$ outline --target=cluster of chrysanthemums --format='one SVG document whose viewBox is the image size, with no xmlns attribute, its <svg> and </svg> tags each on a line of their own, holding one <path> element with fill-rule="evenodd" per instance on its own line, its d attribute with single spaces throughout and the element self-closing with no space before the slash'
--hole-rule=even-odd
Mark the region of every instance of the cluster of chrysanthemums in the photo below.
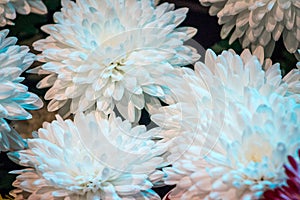
<svg viewBox="0 0 300 200">
<path fill-rule="evenodd" d="M 204 62 L 197 62 L 200 56 L 194 48 L 184 43 L 197 33 L 193 27 L 178 27 L 187 15 L 187 8 L 175 9 L 174 4 L 164 3 L 158 5 L 151 0 L 62 0 L 62 10 L 54 14 L 55 24 L 46 25 L 40 28 L 50 36 L 33 43 L 34 49 L 41 52 L 37 57 L 29 52 L 28 47 L 16 45 L 16 38 L 7 36 L 9 30 L 1 30 L 0 38 L 0 151 L 9 151 L 9 157 L 25 169 L 10 172 L 18 175 L 13 184 L 16 189 L 10 193 L 17 199 L 74 200 L 161 199 L 152 189 L 156 186 L 176 185 L 164 198 L 191 200 L 283 199 L 288 200 L 300 199 L 300 159 L 297 153 L 300 148 L 300 63 L 282 79 L 279 63 L 274 65 L 270 59 L 265 59 L 264 55 L 272 53 L 275 41 L 283 34 L 284 44 L 290 52 L 296 52 L 300 43 L 300 0 L 243 1 L 211 0 L 199 0 L 204 5 L 210 6 L 210 13 L 220 18 L 220 24 L 224 24 L 221 35 L 225 37 L 236 27 L 231 36 L 231 42 L 239 38 L 246 49 L 238 56 L 232 49 L 217 55 L 211 50 L 207 50 Z M 21 83 L 25 79 L 19 76 L 29 68 L 36 59 L 44 64 L 27 72 L 46 75 L 39 83 L 37 88 L 49 88 L 44 98 L 51 101 L 47 106 L 49 111 L 59 111 L 56 121 L 44 123 L 42 128 L 33 133 L 33 139 L 23 140 L 9 125 L 9 120 L 24 120 L 32 117 L 27 111 L 41 108 L 43 103 L 35 94 L 28 92 L 28 88 Z M 26 14 L 30 12 L 45 13 L 47 9 L 40 0 L 0 0 L 0 25 L 10 24 L 16 13 Z M 158 126 L 149 130 L 143 125 L 137 125 L 144 108 Z M 194 70 L 183 66 L 194 64 Z"/>
</svg>

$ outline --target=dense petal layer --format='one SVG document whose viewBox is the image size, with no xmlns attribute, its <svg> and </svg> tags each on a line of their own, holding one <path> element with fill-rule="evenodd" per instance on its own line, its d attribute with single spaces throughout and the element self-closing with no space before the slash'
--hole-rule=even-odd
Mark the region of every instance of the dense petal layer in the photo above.
<svg viewBox="0 0 300 200">
<path fill-rule="evenodd" d="M 29 193 L 29 199 L 76 199 L 80 200 L 109 199 L 144 199 L 146 200 L 159 199 L 159 196 L 150 189 L 153 185 L 151 181 L 156 173 L 156 168 L 162 167 L 163 159 L 161 156 L 166 150 L 166 145 L 157 143 L 152 140 L 152 132 L 147 132 L 145 126 L 140 126 L 132 127 L 128 121 L 123 121 L 111 114 L 109 119 L 102 117 L 100 112 L 92 112 L 86 115 L 79 113 L 75 116 L 74 122 L 70 120 L 64 120 L 58 116 L 56 120 L 51 123 L 44 123 L 43 128 L 39 129 L 36 138 L 27 140 L 29 148 L 18 152 L 10 153 L 10 157 L 15 161 L 28 168 L 11 172 L 19 175 L 13 185 L 18 188 L 13 193 L 17 199 L 22 199 L 26 192 Z"/>
<path fill-rule="evenodd" d="M 213 15 L 217 15 L 219 19 L 218 23 L 223 25 L 221 32 L 221 37 L 225 38 L 233 31 L 232 35 L 230 37 L 230 43 L 234 42 L 236 39 L 240 39 L 241 43 L 244 48 L 249 47 L 254 51 L 259 46 L 263 46 L 268 57 L 270 57 L 274 49 L 275 43 L 282 35 L 285 46 L 290 53 L 294 53 L 300 46 L 300 5 L 298 0 L 287 0 L 283 1 L 277 0 L 250 0 L 246 1 L 232 0 L 200 0 L 201 4 L 205 6 L 210 6 L 209 14 Z"/>
<path fill-rule="evenodd" d="M 16 18 L 16 13 L 23 14 L 21 15 L 26 15 L 30 13 L 45 14 L 47 13 L 47 9 L 42 0 L 3 0 L 5 1 L 0 1 L 0 27 L 2 27 L 8 24 L 8 25 L 12 25 L 15 24 L 11 21 Z"/>
<path fill-rule="evenodd" d="M 66 0 L 62 2 L 63 9 L 54 15 L 55 24 L 42 26 L 42 30 L 51 36 L 34 43 L 34 48 L 42 53 L 39 58 L 45 64 L 32 72 L 50 74 L 38 84 L 39 88 L 51 87 L 44 97 L 52 102 L 48 105 L 48 111 L 55 111 L 65 106 L 69 108 L 69 113 L 74 113 L 82 111 L 99 110 L 106 114 L 111 113 L 115 106 L 124 117 L 132 122 L 139 121 L 141 109 L 149 107 L 156 97 L 164 101 L 173 101 L 170 97 L 170 89 L 163 83 L 166 78 L 176 76 L 173 72 L 174 67 L 190 64 L 197 60 L 199 56 L 193 48 L 183 44 L 196 33 L 196 29 L 189 27 L 176 27 L 186 18 L 187 8 L 174 10 L 174 4 L 163 3 L 155 8 L 153 0 L 131 0 L 125 1 L 111 0 L 107 1 L 81 0 L 74 2 Z M 79 13 L 75 17 L 74 13 Z"/>
<path fill-rule="evenodd" d="M 39 97 L 33 93 L 29 92 L 27 87 L 21 83 L 25 79 L 19 76 L 34 62 L 35 56 L 27 51 L 30 49 L 26 46 L 20 46 L 16 45 L 17 39 L 13 37 L 6 38 L 9 30 L 0 31 L 0 144 L 0 151 L 5 151 L 12 148 L 16 150 L 17 146 L 21 147 L 23 143 L 20 136 L 17 135 L 14 130 L 9 127 L 5 119 L 12 120 L 25 120 L 31 118 L 31 114 L 25 110 L 34 110 L 40 108 L 43 104 Z"/>
<path fill-rule="evenodd" d="M 198 62 L 195 66 L 195 72 L 186 69 L 184 73 L 185 80 L 182 84 L 186 88 L 179 89 L 178 94 L 179 103 L 155 110 L 152 120 L 159 125 L 160 135 L 165 141 L 171 141 L 168 158 L 173 167 L 164 168 L 166 175 L 165 183 L 169 185 L 177 184 L 175 188 L 169 195 L 169 199 L 260 199 L 265 190 L 279 186 L 285 183 L 283 164 L 287 162 L 286 155 L 295 155 L 297 150 L 300 146 L 299 126 L 300 118 L 299 92 L 298 87 L 300 78 L 299 69 L 295 69 L 282 79 L 278 64 L 271 65 L 264 71 L 260 62 L 257 57 L 252 55 L 249 50 L 245 50 L 240 56 L 232 51 L 224 51 L 219 57 L 209 49 L 205 57 L 205 63 Z"/>
</svg>

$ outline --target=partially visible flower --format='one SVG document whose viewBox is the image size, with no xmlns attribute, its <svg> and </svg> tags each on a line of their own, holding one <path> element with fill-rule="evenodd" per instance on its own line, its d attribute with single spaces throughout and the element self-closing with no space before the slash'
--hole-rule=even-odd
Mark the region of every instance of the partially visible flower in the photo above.
<svg viewBox="0 0 300 200">
<path fill-rule="evenodd" d="M 1 0 L 0 3 L 0 27 L 2 27 L 6 25 L 6 24 L 10 25 L 14 25 L 14 23 L 10 20 L 14 20 L 16 17 L 16 13 L 23 14 L 21 15 L 26 15 L 30 13 L 42 14 L 46 14 L 47 13 L 47 9 L 42 0 Z"/>
<path fill-rule="evenodd" d="M 163 3 L 155 8 L 153 0 L 110 0 L 106 1 L 90 0 L 77 0 L 76 3 L 68 0 L 63 0 L 62 5 L 62 10 L 54 15 L 55 24 L 43 26 L 42 30 L 51 35 L 47 38 L 38 41 L 33 44 L 35 49 L 42 52 L 39 60 L 46 63 L 39 68 L 32 71 L 49 75 L 38 84 L 39 88 L 51 87 L 45 95 L 45 99 L 51 100 L 48 106 L 49 112 L 64 108 L 71 113 L 94 110 L 99 110 L 106 114 L 110 114 L 115 107 L 127 119 L 134 122 L 139 120 L 142 108 L 157 105 L 157 97 L 164 101 L 170 100 L 170 88 L 161 82 L 169 76 L 176 76 L 171 72 L 176 67 L 192 63 L 200 57 L 193 48 L 183 44 L 196 33 L 196 29 L 189 27 L 176 27 L 186 18 L 187 8 L 174 10 L 174 4 Z"/>
<path fill-rule="evenodd" d="M 6 38 L 9 31 L 7 30 L 2 30 L 0 33 L 0 151 L 5 151 L 11 148 L 15 149 L 22 148 L 23 144 L 20 136 L 10 127 L 5 119 L 12 120 L 25 120 L 31 118 L 31 114 L 24 109 L 30 110 L 34 110 L 40 108 L 43 104 L 39 97 L 33 93 L 29 92 L 27 87 L 20 83 L 25 79 L 19 76 L 34 62 L 35 58 L 34 54 L 28 53 L 29 49 L 27 46 L 20 46 L 16 45 L 17 38 L 11 37 Z"/>
<path fill-rule="evenodd" d="M 265 72 L 256 56 L 252 56 L 249 50 L 245 50 L 240 56 L 232 51 L 225 51 L 217 57 L 213 51 L 208 50 L 205 57 L 205 63 L 198 62 L 195 66 L 195 73 L 189 70 L 185 71 L 186 89 L 178 91 L 180 95 L 179 103 L 162 108 L 151 117 L 160 127 L 161 131 L 160 135 L 167 140 L 171 140 L 173 144 L 169 150 L 170 155 L 168 159 L 172 166 L 163 169 L 166 174 L 165 183 L 169 185 L 177 185 L 167 197 L 171 199 L 221 199 L 225 200 L 238 199 L 260 199 L 265 190 L 282 185 L 285 181 L 284 169 L 282 167 L 286 160 L 287 155 L 295 155 L 296 151 L 300 146 L 300 105 L 296 102 L 299 98 L 299 68 L 291 72 L 285 77 L 281 78 L 279 64 L 271 65 Z"/>
<path fill-rule="evenodd" d="M 289 164 L 285 164 L 284 166 L 285 170 L 285 173 L 287 177 L 286 185 L 276 188 L 273 190 L 269 190 L 264 193 L 264 198 L 266 199 L 279 200 L 300 200 L 300 150 L 298 150 L 298 158 L 295 158 L 291 156 L 288 156 Z"/>
<path fill-rule="evenodd" d="M 107 119 L 101 117 L 101 113 L 94 111 L 86 115 L 79 113 L 75 115 L 74 122 L 70 120 L 64 120 L 58 116 L 56 120 L 51 123 L 44 123 L 43 128 L 39 129 L 36 138 L 28 140 L 28 149 L 8 154 L 11 158 L 27 168 L 11 172 L 19 175 L 13 185 L 18 188 L 12 192 L 16 197 L 16 199 L 22 199 L 24 194 L 29 195 L 28 199 L 70 199 L 75 200 L 116 199 L 146 199 L 150 200 L 159 198 L 158 194 L 151 190 L 152 182 L 161 177 L 161 172 L 155 169 L 161 166 L 163 159 L 161 156 L 166 150 L 165 146 L 152 140 L 153 132 L 146 131 L 146 126 L 137 126 L 132 128 L 130 122 L 121 120 L 121 118 L 116 118 L 113 114 Z"/>
<path fill-rule="evenodd" d="M 300 46 L 300 25 L 299 21 L 300 17 L 300 0 L 250 0 L 246 1 L 234 0 L 200 0 L 201 4 L 205 6 L 210 6 L 209 15 L 216 15 L 219 19 L 218 23 L 223 25 L 221 32 L 221 37 L 225 38 L 234 30 L 230 38 L 229 43 L 233 43 L 236 39 L 240 39 L 243 48 L 249 47 L 253 50 L 258 46 L 263 46 L 266 52 L 268 57 L 272 54 L 276 40 L 277 42 L 282 34 L 284 45 L 290 53 L 295 53 Z"/>
</svg>

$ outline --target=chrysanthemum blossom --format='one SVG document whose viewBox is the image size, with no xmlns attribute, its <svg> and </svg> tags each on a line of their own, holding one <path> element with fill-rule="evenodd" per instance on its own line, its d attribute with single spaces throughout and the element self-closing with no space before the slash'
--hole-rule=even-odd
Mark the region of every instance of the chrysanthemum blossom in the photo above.
<svg viewBox="0 0 300 200">
<path fill-rule="evenodd" d="M 263 49 L 258 47 L 257 55 L 252 55 L 248 49 L 244 50 L 240 56 L 231 50 L 223 52 L 219 57 L 211 50 L 207 50 L 204 63 L 198 62 L 195 68 L 195 72 L 187 68 L 182 68 L 178 74 L 183 77 L 177 82 L 183 81 L 177 85 L 173 85 L 172 89 L 175 94 L 179 102 L 166 107 L 162 107 L 152 113 L 151 119 L 163 129 L 164 138 L 171 138 L 175 137 L 183 132 L 195 132 L 198 127 L 203 125 L 203 122 L 198 123 L 202 114 L 208 123 L 216 116 L 210 110 L 223 109 L 226 103 L 225 98 L 233 99 L 238 102 L 244 101 L 245 95 L 245 88 L 250 88 L 257 91 L 260 96 L 268 97 L 275 93 L 282 96 L 293 98 L 296 102 L 300 102 L 300 89 L 298 86 L 300 79 L 300 66 L 297 66 L 282 78 L 279 63 L 274 64 L 268 59 L 264 62 Z M 195 110 L 201 111 L 198 114 Z"/>
<path fill-rule="evenodd" d="M 299 70 L 295 69 L 282 79 L 278 64 L 272 65 L 265 72 L 256 56 L 251 55 L 249 50 L 245 50 L 240 56 L 232 51 L 225 51 L 217 57 L 213 51 L 208 50 L 205 57 L 205 63 L 198 62 L 195 66 L 195 73 L 188 71 L 185 76 L 187 85 L 186 94 L 179 97 L 181 102 L 161 109 L 151 117 L 161 128 L 161 136 L 170 138 L 173 144 L 169 150 L 170 154 L 169 161 L 173 167 L 163 168 L 166 175 L 165 183 L 169 185 L 176 185 L 175 189 L 169 194 L 168 199 L 221 199 L 225 200 L 238 199 L 260 199 L 265 190 L 282 185 L 285 181 L 283 164 L 287 161 L 286 156 L 295 154 L 300 145 L 299 127 L 300 121 L 300 105 L 296 102 L 299 98 Z M 176 106 L 180 105 L 190 112 L 176 112 Z M 169 113 L 173 113 L 172 118 L 168 118 Z"/>
<path fill-rule="evenodd" d="M 294 53 L 300 46 L 300 25 L 299 21 L 300 17 L 300 2 L 297 0 L 250 0 L 246 1 L 234 0 L 200 0 L 201 4 L 205 6 L 210 6 L 209 15 L 216 15 L 219 19 L 218 23 L 224 26 L 221 31 L 221 37 L 226 38 L 234 28 L 234 30 L 230 38 L 230 43 L 234 42 L 236 39 L 240 39 L 243 48 L 250 47 L 254 50 L 258 46 L 263 46 L 268 57 L 272 54 L 275 45 L 275 41 L 278 41 L 281 36 L 283 37 L 283 41 L 285 46 L 290 53 Z"/>
<path fill-rule="evenodd" d="M 112 0 L 105 1 L 87 0 L 77 0 L 76 3 L 68 0 L 62 0 L 62 11 L 55 13 L 54 18 L 55 24 L 43 26 L 42 30 L 51 36 L 33 43 L 34 48 L 42 52 L 39 60 L 46 63 L 37 70 L 39 74 L 49 74 L 38 84 L 39 88 L 51 87 L 45 95 L 45 99 L 51 100 L 48 106 L 48 111 L 54 111 L 63 107 L 71 113 L 97 109 L 107 114 L 111 112 L 115 106 L 124 117 L 132 122 L 140 118 L 142 108 L 157 104 L 157 97 L 164 101 L 172 100 L 170 96 L 170 89 L 163 84 L 164 77 L 173 76 L 172 71 L 174 67 L 186 65 L 195 62 L 199 57 L 194 48 L 183 44 L 196 33 L 196 29 L 189 27 L 176 27 L 186 18 L 187 8 L 174 10 L 174 4 L 164 3 L 155 8 L 153 0 L 130 0 L 126 1 Z"/>
<path fill-rule="evenodd" d="M 25 71 L 33 62 L 35 58 L 34 54 L 28 53 L 29 49 L 27 46 L 20 46 L 16 45 L 17 39 L 18 38 L 12 37 L 5 38 L 8 34 L 9 30 L 2 30 L 0 33 L 0 151 L 5 151 L 11 148 L 16 149 L 23 147 L 23 143 L 20 136 L 10 127 L 5 119 L 12 120 L 25 120 L 31 118 L 31 114 L 25 110 L 34 110 L 40 108 L 43 104 L 39 97 L 33 93 L 29 92 L 27 87 L 21 83 L 25 79 L 22 77 L 20 77 L 21 73 Z"/>
<path fill-rule="evenodd" d="M 161 166 L 163 159 L 161 156 L 166 150 L 164 144 L 160 145 L 152 140 L 153 133 L 146 130 L 146 126 L 141 126 L 131 127 L 130 121 L 122 121 L 121 118 L 110 115 L 109 119 L 101 118 L 101 113 L 93 111 L 86 115 L 79 113 L 75 115 L 74 122 L 70 120 L 64 120 L 58 116 L 56 120 L 51 123 L 44 123 L 43 128 L 39 129 L 36 138 L 28 140 L 28 149 L 17 152 L 11 153 L 10 156 L 13 160 L 18 160 L 19 164 L 25 166 L 26 169 L 15 171 L 12 173 L 20 174 L 12 185 L 18 188 L 13 192 L 17 199 L 28 198 L 22 195 L 28 193 L 30 199 L 70 199 L 74 200 L 79 199 L 93 200 L 98 199 L 159 199 L 159 196 L 150 188 L 154 185 L 150 182 L 161 178 L 162 172 L 155 169 Z"/>
<path fill-rule="evenodd" d="M 13 25 L 15 24 L 11 21 L 16 18 L 16 13 L 22 14 L 23 15 L 27 15 L 30 13 L 42 14 L 46 14 L 47 13 L 47 9 L 42 0 L 1 0 L 0 3 L 0 27 L 2 27 L 8 24 L 9 25 Z"/>
</svg>

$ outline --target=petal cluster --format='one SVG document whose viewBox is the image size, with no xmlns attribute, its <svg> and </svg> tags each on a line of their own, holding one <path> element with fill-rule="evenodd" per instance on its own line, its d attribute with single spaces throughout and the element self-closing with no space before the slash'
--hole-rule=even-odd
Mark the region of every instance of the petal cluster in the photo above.
<svg viewBox="0 0 300 200">
<path fill-rule="evenodd" d="M 17 147 L 16 144 L 18 144 L 19 137 L 17 133 L 11 129 L 5 119 L 12 120 L 25 120 L 31 118 L 31 114 L 25 110 L 34 110 L 40 108 L 43 104 L 39 97 L 33 93 L 29 92 L 27 87 L 21 83 L 25 79 L 19 76 L 35 61 L 35 57 L 32 53 L 28 53 L 29 49 L 27 46 L 20 46 L 16 45 L 17 39 L 14 37 L 6 37 L 8 33 L 8 30 L 4 30 L 0 32 L 0 151 L 8 150 L 12 146 Z"/>
<path fill-rule="evenodd" d="M 208 50 L 205 59 L 205 63 L 198 62 L 195 66 L 195 72 L 186 69 L 185 75 L 187 92 L 180 91 L 179 103 L 159 109 L 151 118 L 160 126 L 162 137 L 172 141 L 172 145 L 169 150 L 170 154 L 168 158 L 173 167 L 164 168 L 166 175 L 165 183 L 169 185 L 176 185 L 175 189 L 169 194 L 169 199 L 260 199 L 265 190 L 279 186 L 285 183 L 283 164 L 287 162 L 286 155 L 295 155 L 300 145 L 299 126 L 300 120 L 299 88 L 295 85 L 299 85 L 299 69 L 294 70 L 282 79 L 278 64 L 271 65 L 265 72 L 257 57 L 252 55 L 249 50 L 245 50 L 240 56 L 232 51 L 225 51 L 217 57 L 213 51 Z"/>
<path fill-rule="evenodd" d="M 49 74 L 38 84 L 39 88 L 51 87 L 45 95 L 45 99 L 51 100 L 48 106 L 48 111 L 54 111 L 64 107 L 70 113 L 82 112 L 96 109 L 108 114 L 116 107 L 123 116 L 132 122 L 139 120 L 142 109 L 159 103 L 157 98 L 166 101 L 170 100 L 170 89 L 163 84 L 163 79 L 172 75 L 172 68 L 192 63 L 200 57 L 194 49 L 183 44 L 196 33 L 196 29 L 189 27 L 176 27 L 186 18 L 187 8 L 174 10 L 174 4 L 163 3 L 155 8 L 153 0 L 130 0 L 126 1 L 110 0 L 106 1 L 88 0 L 78 0 L 74 2 L 67 0 L 62 0 L 62 11 L 55 13 L 54 18 L 55 24 L 43 26 L 42 30 L 51 36 L 34 43 L 34 48 L 42 52 L 39 60 L 46 63 L 34 71 L 43 74 Z"/>
<path fill-rule="evenodd" d="M 300 199 L 300 150 L 298 150 L 298 158 L 290 156 L 288 158 L 289 162 L 290 163 L 284 166 L 285 170 L 285 173 L 288 178 L 287 177 L 286 185 L 276 188 L 272 191 L 273 190 L 266 191 L 264 194 L 264 198 L 267 199 L 271 199 L 278 200 L 282 199 L 289 200 L 295 200 Z"/>
<path fill-rule="evenodd" d="M 79 113 L 75 116 L 74 122 L 70 120 L 64 120 L 57 115 L 57 120 L 50 123 L 44 123 L 43 128 L 39 129 L 36 138 L 28 140 L 28 149 L 15 152 L 10 154 L 11 158 L 28 168 L 12 172 L 19 175 L 13 185 L 18 188 L 13 192 L 17 199 L 29 198 L 36 199 L 70 199 L 74 200 L 117 199 L 159 199 L 159 196 L 151 190 L 152 185 L 151 181 L 161 177 L 161 173 L 155 169 L 162 164 L 163 160 L 161 156 L 166 150 L 164 144 L 160 145 L 153 141 L 151 132 L 147 132 L 145 126 L 137 126 L 132 128 L 130 123 L 114 116 L 110 115 L 109 119 L 101 117 L 101 113 L 94 111 L 86 115 Z"/>
<path fill-rule="evenodd" d="M 2 27 L 6 25 L 6 24 L 11 25 L 15 24 L 11 21 L 16 18 L 16 13 L 23 14 L 21 15 L 26 15 L 30 13 L 45 14 L 47 13 L 47 9 L 42 0 L 1 0 L 0 3 L 0 27 Z"/>
<path fill-rule="evenodd" d="M 258 46 L 264 46 L 268 57 L 272 54 L 275 43 L 282 35 L 285 46 L 290 53 L 296 52 L 300 45 L 300 2 L 297 0 L 250 0 L 246 1 L 232 0 L 200 0 L 201 4 L 205 6 L 210 6 L 209 15 L 216 15 L 219 19 L 218 23 L 223 25 L 221 32 L 221 37 L 225 38 L 234 30 L 230 38 L 230 44 L 237 39 L 240 39 L 243 48 L 250 47 L 254 50 Z"/>
<path fill-rule="evenodd" d="M 219 57 L 210 49 L 206 51 L 205 62 L 197 62 L 195 66 L 195 71 L 185 68 L 180 69 L 178 73 L 182 78 L 177 80 L 178 85 L 172 85 L 172 89 L 175 94 L 177 103 L 168 106 L 153 110 L 151 119 L 163 129 L 162 133 L 165 139 L 171 139 L 179 135 L 183 132 L 196 132 L 202 125 L 207 126 L 215 116 L 211 110 L 224 109 L 227 105 L 226 99 L 244 104 L 246 98 L 245 93 L 246 88 L 256 91 L 259 97 L 271 98 L 274 93 L 284 97 L 293 98 L 298 104 L 300 101 L 300 89 L 298 86 L 300 79 L 300 66 L 298 66 L 283 77 L 282 77 L 279 63 L 272 64 L 268 58 L 264 64 L 262 58 L 259 59 L 256 55 L 252 55 L 248 49 L 244 50 L 240 56 L 231 50 L 223 52 Z M 202 120 L 206 119 L 206 122 L 199 120 L 203 116 Z M 195 112 L 196 109 L 200 112 Z"/>
</svg>

